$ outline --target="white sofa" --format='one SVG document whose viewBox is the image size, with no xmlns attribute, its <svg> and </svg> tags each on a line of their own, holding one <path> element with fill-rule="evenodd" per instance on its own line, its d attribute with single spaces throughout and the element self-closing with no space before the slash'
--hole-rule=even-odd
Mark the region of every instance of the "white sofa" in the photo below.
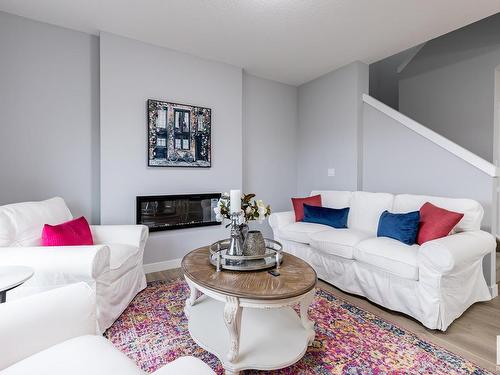
<svg viewBox="0 0 500 375">
<path fill-rule="evenodd" d="M 347 292 L 364 296 L 378 304 L 414 317 L 429 328 L 444 330 L 474 302 L 490 300 L 491 296 L 483 274 L 482 261 L 484 256 L 495 250 L 496 242 L 492 235 L 479 229 L 484 210 L 478 202 L 468 199 L 458 199 L 402 194 L 336 191 L 313 191 L 311 195 L 321 194 L 323 206 L 334 208 L 350 207 L 348 219 L 348 229 L 337 229 L 323 225 L 295 221 L 294 211 L 274 213 L 270 216 L 270 223 L 276 240 L 282 242 L 284 250 L 305 260 L 313 266 L 321 279 Z M 384 210 L 400 213 L 418 210 L 427 201 L 440 207 L 465 214 L 449 236 L 424 243 L 421 247 L 416 245 L 409 246 L 390 238 L 376 237 L 379 217 Z"/>
<path fill-rule="evenodd" d="M 112 343 L 102 336 L 95 335 L 95 321 L 96 317 L 95 294 L 86 283 L 77 283 L 18 300 L 8 302 L 0 305 L 0 375 L 25 375 L 29 374 L 46 375 L 70 374 L 75 375 L 107 375 L 112 374 L 129 375 L 145 375 L 132 360 L 115 348 Z M 177 375 L 181 374 L 208 375 L 216 374 L 204 363 L 193 357 L 181 357 L 154 372 L 153 375 Z"/>
<path fill-rule="evenodd" d="M 97 313 L 98 331 L 102 332 L 110 326 L 125 309 L 138 292 L 146 287 L 146 281 L 143 269 L 143 253 L 148 234 L 148 227 L 140 225 L 109 225 L 91 226 L 95 246 L 49 247 L 40 247 L 42 229 L 44 224 L 57 224 L 73 219 L 72 215 L 62 198 L 58 197 L 39 202 L 27 202 L 0 206 L 0 265 L 25 265 L 34 268 L 34 276 L 21 286 L 7 293 L 7 301 L 13 299 L 80 281 L 87 283 L 97 294 Z"/>
</svg>

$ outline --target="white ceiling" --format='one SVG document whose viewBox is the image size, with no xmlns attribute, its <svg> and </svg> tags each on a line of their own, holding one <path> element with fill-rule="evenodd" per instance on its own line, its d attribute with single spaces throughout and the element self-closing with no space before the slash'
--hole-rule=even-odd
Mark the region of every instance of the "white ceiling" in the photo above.
<svg viewBox="0 0 500 375">
<path fill-rule="evenodd" d="M 500 11 L 500 0 L 0 0 L 0 10 L 57 25 L 96 34 L 101 30 L 185 52 L 194 55 L 242 67 L 251 74 L 295 85 L 301 84 L 355 60 L 371 63 L 488 16 Z"/>
</svg>

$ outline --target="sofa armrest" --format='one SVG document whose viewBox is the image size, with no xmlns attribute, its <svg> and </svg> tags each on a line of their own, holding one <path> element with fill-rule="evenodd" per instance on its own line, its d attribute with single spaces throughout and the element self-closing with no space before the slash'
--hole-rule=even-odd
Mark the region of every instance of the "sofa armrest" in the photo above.
<svg viewBox="0 0 500 375">
<path fill-rule="evenodd" d="M 22 265 L 32 267 L 35 271 L 33 278 L 28 281 L 28 283 L 55 284 L 60 285 L 62 279 L 65 284 L 88 280 L 95 280 L 102 274 L 109 271 L 110 255 L 109 247 L 104 245 L 94 245 L 90 246 L 68 246 L 46 247 L 13 247 L 0 249 L 0 264 L 5 265 Z"/>
<path fill-rule="evenodd" d="M 0 305 L 0 345 L 1 349 L 0 362 L 0 371 L 40 351 L 74 337 L 96 333 L 96 314 L 95 295 L 89 286 L 84 283 L 77 283 L 6 303 Z"/>
<path fill-rule="evenodd" d="M 294 211 L 286 211 L 288 212 L 284 212 L 272 213 L 269 217 L 269 223 L 276 235 L 276 231 L 285 226 L 291 224 L 295 222 L 295 215 Z"/>
<path fill-rule="evenodd" d="M 215 372 L 205 363 L 199 359 L 195 357 L 189 356 L 183 356 L 185 357 L 180 357 L 158 369 L 151 374 L 154 375 L 172 375 L 185 374 L 208 375 L 215 375 Z"/>
<path fill-rule="evenodd" d="M 147 226 L 141 225 L 92 225 L 91 227 L 94 243 L 103 244 L 117 243 L 129 245 L 137 247 L 142 250 L 143 250 L 149 234 L 149 230 Z"/>
<path fill-rule="evenodd" d="M 441 274 L 447 274 L 459 269 L 483 258 L 487 254 L 493 252 L 496 246 L 496 242 L 493 236 L 489 233 L 480 230 L 474 231 L 462 232 L 424 243 L 420 248 L 418 255 L 418 262 L 426 267 L 431 269 Z"/>
</svg>

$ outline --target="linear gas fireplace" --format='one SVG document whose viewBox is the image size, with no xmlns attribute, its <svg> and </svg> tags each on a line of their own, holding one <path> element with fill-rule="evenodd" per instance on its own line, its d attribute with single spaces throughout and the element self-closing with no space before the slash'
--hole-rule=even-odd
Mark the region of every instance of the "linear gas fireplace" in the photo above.
<svg viewBox="0 0 500 375">
<path fill-rule="evenodd" d="M 221 195 L 220 193 L 211 193 L 207 194 L 194 194 L 172 195 L 150 196 L 136 196 L 136 223 L 148 226 L 150 231 L 159 231 L 195 227 L 215 225 L 222 224 L 216 220 L 214 210 Z"/>
</svg>

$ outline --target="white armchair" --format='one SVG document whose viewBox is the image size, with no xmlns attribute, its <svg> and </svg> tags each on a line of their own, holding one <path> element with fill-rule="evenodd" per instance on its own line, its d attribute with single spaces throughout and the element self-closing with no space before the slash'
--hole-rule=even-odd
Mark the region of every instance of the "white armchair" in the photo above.
<svg viewBox="0 0 500 375">
<path fill-rule="evenodd" d="M 8 293 L 7 300 L 9 300 L 55 288 L 68 284 L 83 281 L 95 291 L 97 299 L 97 308 L 96 315 L 98 332 L 102 332 L 109 327 L 124 310 L 139 291 L 145 288 L 146 282 L 143 267 L 143 256 L 145 244 L 148 237 L 148 228 L 141 225 L 107 225 L 91 227 L 95 245 L 91 246 L 51 247 L 40 247 L 41 232 L 44 224 L 58 224 L 74 218 L 62 198 L 54 198 L 41 202 L 29 202 L 0 206 L 0 265 L 25 265 L 34 268 L 34 276 L 24 284 Z"/>
<path fill-rule="evenodd" d="M 2 352 L 0 359 L 0 375 L 23 375 L 27 374 L 48 375 L 70 374 L 77 375 L 106 375 L 111 374 L 130 375 L 146 375 L 129 358 L 115 348 L 110 341 L 101 336 L 95 335 L 96 309 L 94 292 L 84 283 L 78 283 L 0 305 L 0 345 Z M 193 357 L 181 357 L 154 372 L 154 375 L 192 374 L 197 375 L 214 375 L 213 371 L 201 361 Z"/>
</svg>

